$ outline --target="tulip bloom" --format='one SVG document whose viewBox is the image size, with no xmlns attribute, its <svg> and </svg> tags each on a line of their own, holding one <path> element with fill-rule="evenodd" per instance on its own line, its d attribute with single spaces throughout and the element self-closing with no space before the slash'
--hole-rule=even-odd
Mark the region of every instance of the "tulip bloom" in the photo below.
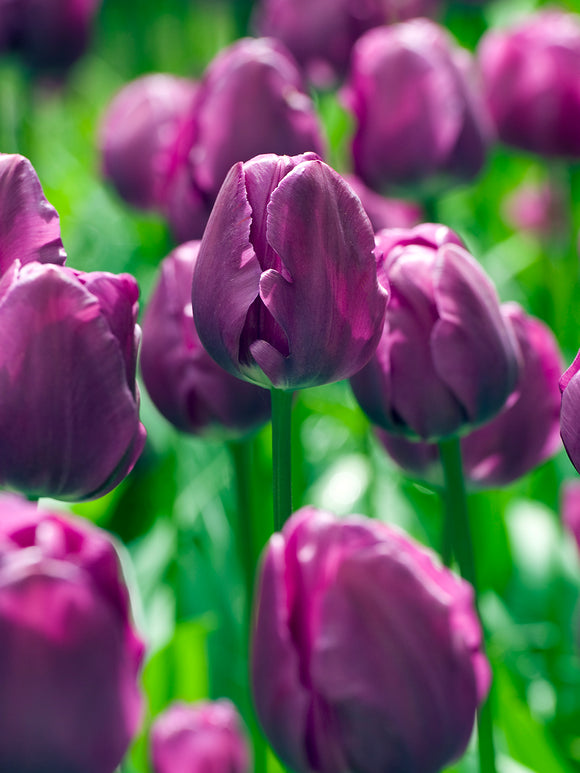
<svg viewBox="0 0 580 773">
<path fill-rule="evenodd" d="M 467 52 L 455 46 L 443 28 L 425 18 L 371 30 L 359 39 L 353 50 L 349 77 L 343 93 L 344 101 L 355 117 L 356 127 L 352 145 L 355 172 L 367 185 L 376 190 L 399 185 L 417 185 L 435 177 L 472 179 L 484 164 L 487 140 L 487 125 L 482 101 L 473 81 L 472 64 Z"/>
<path fill-rule="evenodd" d="M 378 283 L 373 255 L 374 240 L 371 226 L 359 200 L 344 180 L 313 153 L 293 157 L 264 155 L 232 168 L 221 190 L 202 240 L 193 279 L 193 312 L 201 342 L 218 364 L 233 374 L 264 386 L 291 390 L 336 381 L 353 374 L 365 364 L 374 352 L 381 333 L 387 293 Z"/>
<path fill-rule="evenodd" d="M 200 341 L 194 324 L 191 301 L 192 279 L 200 242 L 189 242 L 177 248 L 162 263 L 159 278 L 147 307 L 143 324 L 143 338 L 140 361 L 144 384 L 157 408 L 177 429 L 194 434 L 221 431 L 231 436 L 244 435 L 270 420 L 270 396 L 268 391 L 256 385 L 247 383 L 225 371 L 209 356 Z"/>
<path fill-rule="evenodd" d="M 477 706 L 487 694 L 491 673 L 482 649 L 480 626 L 474 609 L 472 587 L 436 563 L 428 551 L 386 524 L 353 515 L 342 519 L 307 506 L 293 515 L 282 531 L 271 536 L 264 555 L 255 610 L 252 662 L 254 699 L 258 716 L 270 743 L 285 765 L 298 773 L 383 773 L 390 770 L 435 773 L 463 753 L 471 735 Z"/>
<path fill-rule="evenodd" d="M 345 74 L 354 43 L 366 31 L 382 24 L 402 21 L 420 16 L 430 16 L 436 13 L 440 4 L 437 0 L 340 0 L 263 0 L 258 6 L 255 21 L 260 33 L 279 39 L 285 44 L 314 83 L 320 86 L 325 86 Z"/>
<path fill-rule="evenodd" d="M 223 699 L 212 702 L 203 702 L 196 704 L 175 703 L 154 721 L 151 733 L 151 756 L 154 773 L 174 773 L 190 771 L 197 773 L 250 773 L 250 755 L 247 741 L 241 727 L 241 720 L 234 706 L 230 701 Z"/>
<path fill-rule="evenodd" d="M 129 275 L 116 276 L 102 272 L 84 273 L 58 266 L 33 262 L 23 266 L 15 260 L 0 282 L 0 483 L 33 496 L 49 496 L 62 499 L 79 500 L 101 496 L 120 483 L 134 465 L 144 446 L 145 430 L 139 421 L 139 405 L 135 376 L 136 357 L 139 329 L 135 325 L 138 291 L 136 281 Z"/>
<path fill-rule="evenodd" d="M 18 154 L 0 154 L 0 277 L 4 274 L 16 258 L 23 264 L 35 261 L 46 263 L 64 264 L 66 257 L 61 238 L 58 213 L 45 198 L 42 187 L 35 170 L 28 159 Z"/>
<path fill-rule="evenodd" d="M 519 370 L 519 351 L 512 328 L 502 316 L 495 288 L 478 263 L 462 246 L 458 237 L 443 225 L 426 224 L 410 230 L 388 229 L 378 233 L 376 250 L 379 280 L 390 285 L 391 294 L 381 341 L 369 364 L 351 379 L 355 397 L 372 422 L 390 432 L 417 439 L 438 441 L 468 431 L 490 419 L 500 411 L 516 384 Z"/>
<path fill-rule="evenodd" d="M 561 377 L 559 384 L 562 398 L 561 402 L 560 423 L 561 437 L 570 460 L 576 469 L 580 473 L 580 423 L 578 419 L 580 408 L 580 350 L 573 362 Z"/>
<path fill-rule="evenodd" d="M 2 769 L 10 772 L 51 771 L 62 773 L 114 773 L 139 726 L 142 708 L 138 679 L 144 648 L 133 628 L 130 617 L 129 600 L 113 545 L 105 533 L 80 519 L 39 511 L 36 506 L 10 494 L 0 496 L 0 717 L 0 757 Z"/>
<path fill-rule="evenodd" d="M 560 447 L 559 427 L 560 397 L 558 382 L 562 359 L 556 339 L 550 329 L 539 320 L 526 314 L 517 304 L 507 303 L 502 306 L 502 315 L 513 328 L 521 353 L 521 367 L 518 381 L 505 406 L 496 417 L 461 439 L 461 447 L 464 471 L 468 483 L 475 487 L 505 486 L 519 478 L 555 454 Z M 435 445 L 411 441 L 378 429 L 377 435 L 387 451 L 400 466 L 424 479 L 437 483 L 442 482 L 438 450 Z"/>
<path fill-rule="evenodd" d="M 580 134 L 577 129 L 580 122 L 580 21 L 577 15 L 553 9 L 527 15 L 524 20 L 512 28 L 489 30 L 480 41 L 478 56 L 490 112 L 500 139 L 506 144 L 545 156 L 580 157 Z"/>
<path fill-rule="evenodd" d="M 368 188 L 355 175 L 345 175 L 345 179 L 359 197 L 375 232 L 385 228 L 411 228 L 424 221 L 423 212 L 419 205 L 409 200 L 390 198 L 380 195 Z"/>
<path fill-rule="evenodd" d="M 104 176 L 112 182 L 121 198 L 138 208 L 155 210 L 164 206 L 186 163 L 193 139 L 193 123 L 194 101 L 198 86 L 192 81 L 165 74 L 149 74 L 141 77 L 129 83 L 116 95 L 106 112 L 101 125 L 99 142 Z"/>
</svg>

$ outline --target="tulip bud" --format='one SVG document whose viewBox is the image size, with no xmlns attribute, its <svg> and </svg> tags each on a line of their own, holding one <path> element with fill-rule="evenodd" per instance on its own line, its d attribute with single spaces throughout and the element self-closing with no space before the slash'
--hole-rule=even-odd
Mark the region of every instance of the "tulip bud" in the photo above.
<svg viewBox="0 0 580 773">
<path fill-rule="evenodd" d="M 378 283 L 373 255 L 373 232 L 359 199 L 344 180 L 313 153 L 293 157 L 264 155 L 232 167 L 218 197 L 201 244 L 193 279 L 193 312 L 200 340 L 214 359 L 229 372 L 259 384 L 284 389 L 298 389 L 339 380 L 355 373 L 371 358 L 381 334 L 387 293 Z"/>
<path fill-rule="evenodd" d="M 350 380 L 355 396 L 371 421 L 388 431 L 417 439 L 436 441 L 466 432 L 492 418 L 503 407 L 518 379 L 519 351 L 512 328 L 502 316 L 495 288 L 477 261 L 462 247 L 459 238 L 443 225 L 426 224 L 410 230 L 388 229 L 378 233 L 376 250 L 379 281 L 390 283 L 391 297 L 385 319 L 384 331 L 376 353 L 365 367 Z"/>
<path fill-rule="evenodd" d="M 270 396 L 267 390 L 239 379 L 222 369 L 207 353 L 200 341 L 194 325 L 191 298 L 192 279 L 200 242 L 189 242 L 177 248 L 162 263 L 159 278 L 146 310 L 143 325 L 143 338 L 140 361 L 144 384 L 157 408 L 177 429 L 195 434 L 222 429 L 229 435 L 244 435 L 270 420 Z"/>
<path fill-rule="evenodd" d="M 224 699 L 212 702 L 202 702 L 195 705 L 188 705 L 184 703 L 175 703 L 153 722 L 151 737 L 151 754 L 154 773 L 175 773 L 189 771 L 197 773 L 250 773 L 250 755 L 246 738 L 241 728 L 241 720 L 234 706 L 230 701 Z"/>
<path fill-rule="evenodd" d="M 35 170 L 29 160 L 21 155 L 0 153 L 0 277 L 4 274 L 16 258 L 23 264 L 34 262 L 64 264 L 66 257 L 61 238 L 58 212 L 47 201 Z"/>
<path fill-rule="evenodd" d="M 580 423 L 578 419 L 580 411 L 580 350 L 571 365 L 560 378 L 559 386 L 561 393 L 560 430 L 563 443 L 570 460 L 578 472 L 580 472 Z"/>
<path fill-rule="evenodd" d="M 10 37 L 13 48 L 18 51 L 27 65 L 37 72 L 48 72 L 54 74 L 63 74 L 83 55 L 91 39 L 94 19 L 99 9 L 101 0 L 16 0 L 10 10 L 11 32 Z"/>
<path fill-rule="evenodd" d="M 521 367 L 518 381 L 505 406 L 492 420 L 460 439 L 464 471 L 468 483 L 475 487 L 505 486 L 521 477 L 555 454 L 560 447 L 559 428 L 560 398 L 558 383 L 562 359 L 557 342 L 551 330 L 539 320 L 526 314 L 516 303 L 506 303 L 501 308 L 503 317 L 512 327 L 521 352 Z M 402 468 L 426 480 L 436 483 L 443 481 L 437 445 L 416 442 L 379 430 L 377 435 L 387 451 Z"/>
<path fill-rule="evenodd" d="M 281 531 L 270 538 L 263 560 L 255 612 L 252 661 L 254 699 L 258 716 L 270 743 L 285 765 L 298 773 L 380 773 L 391 770 L 435 773 L 463 753 L 471 735 L 476 709 L 487 693 L 491 673 L 482 649 L 480 626 L 474 609 L 472 587 L 438 564 L 427 550 L 385 524 L 354 515 L 341 519 L 307 506 L 294 514 Z"/>
<path fill-rule="evenodd" d="M 430 16 L 436 13 L 440 4 L 437 0 L 262 0 L 257 9 L 255 22 L 261 34 L 271 36 L 280 40 L 285 44 L 314 83 L 319 86 L 327 86 L 345 74 L 353 45 L 364 32 L 379 25 L 401 21 L 420 16 Z"/>
<path fill-rule="evenodd" d="M 578 16 L 553 9 L 528 15 L 523 21 L 509 29 L 494 29 L 487 32 L 480 43 L 478 56 L 490 112 L 500 139 L 506 144 L 546 156 L 563 156 L 580 157 L 580 134 L 577 129 L 580 122 L 580 20 Z"/>
<path fill-rule="evenodd" d="M 345 175 L 345 179 L 359 197 L 375 232 L 385 228 L 411 228 L 424 221 L 423 213 L 421 207 L 414 202 L 402 199 L 388 198 L 378 194 L 367 187 L 355 175 Z"/>
<path fill-rule="evenodd" d="M 67 516 L 39 511 L 36 506 L 13 495 L 0 495 L 0 715 L 0 757 L 2 770 L 18 773 L 46 771 L 65 773 L 113 773 L 138 729 L 143 701 L 137 683 L 144 649 L 131 624 L 128 595 L 114 549 L 107 535 L 92 525 Z"/>
<path fill-rule="evenodd" d="M 443 28 L 425 18 L 371 30 L 361 37 L 354 47 L 349 76 L 343 95 L 346 105 L 354 114 L 356 126 L 352 147 L 355 171 L 363 181 L 373 189 L 380 190 L 388 186 L 426 184 L 435 177 L 471 179 L 478 173 L 484 163 L 487 140 L 487 125 L 482 102 L 473 81 L 472 64 L 468 53 L 454 44 Z"/>
<path fill-rule="evenodd" d="M 165 205 L 187 159 L 193 140 L 194 129 L 193 112 L 197 86 L 193 81 L 164 74 L 154 74 L 141 77 L 127 84 L 115 97 L 108 108 L 101 124 L 99 141 L 104 176 L 112 182 L 121 198 L 136 207 L 144 209 L 160 209 Z M 204 223 L 208 214 L 204 208 Z"/>
<path fill-rule="evenodd" d="M 79 500 L 101 496 L 119 484 L 132 468 L 141 452 L 145 441 L 145 429 L 139 421 L 139 404 L 135 373 L 139 328 L 135 326 L 138 290 L 135 280 L 129 275 L 115 276 L 104 272 L 84 273 L 58 266 L 33 262 L 23 266 L 16 260 L 0 282 L 0 482 L 4 485 L 34 496 L 49 496 L 62 499 Z"/>
</svg>

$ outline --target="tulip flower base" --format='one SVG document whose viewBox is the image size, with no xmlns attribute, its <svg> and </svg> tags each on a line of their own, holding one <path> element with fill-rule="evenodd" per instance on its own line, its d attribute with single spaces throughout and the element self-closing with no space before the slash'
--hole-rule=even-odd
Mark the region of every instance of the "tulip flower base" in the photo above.
<svg viewBox="0 0 580 773">
<path fill-rule="evenodd" d="M 445 523 L 443 527 L 444 538 L 443 542 L 451 554 L 455 556 L 462 577 L 468 581 L 474 589 L 476 610 L 479 615 L 477 578 L 464 479 L 462 465 L 460 439 L 456 437 L 446 440 L 440 441 L 438 445 L 444 476 L 444 512 Z M 478 750 L 480 765 L 480 773 L 496 773 L 495 753 L 493 737 L 493 723 L 489 698 L 479 707 L 477 716 L 478 732 Z"/>
</svg>

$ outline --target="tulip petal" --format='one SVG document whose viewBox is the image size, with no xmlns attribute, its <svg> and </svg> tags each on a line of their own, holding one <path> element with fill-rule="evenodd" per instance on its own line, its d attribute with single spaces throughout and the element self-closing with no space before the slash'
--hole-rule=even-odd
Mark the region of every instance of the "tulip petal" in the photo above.
<svg viewBox="0 0 580 773">
<path fill-rule="evenodd" d="M 300 388 L 345 378 L 359 370 L 369 359 L 376 348 L 382 329 L 387 292 L 378 287 L 373 251 L 374 241 L 371 226 L 358 198 L 338 174 L 318 160 L 300 164 L 284 177 L 272 195 L 268 208 L 267 240 L 274 251 L 281 258 L 288 280 L 281 272 L 271 271 L 262 277 L 260 294 L 264 304 L 285 333 L 290 345 L 290 351 L 274 384 L 277 388 L 292 385 Z"/>
<path fill-rule="evenodd" d="M 435 298 L 440 316 L 431 336 L 431 346 L 434 365 L 439 376 L 450 388 L 462 405 L 467 415 L 467 421 L 480 423 L 493 417 L 502 407 L 515 386 L 519 375 L 519 349 L 512 329 L 502 318 L 495 288 L 475 259 L 459 246 L 446 244 L 438 250 L 435 284 Z"/>
<path fill-rule="evenodd" d="M 580 472 L 580 423 L 578 419 L 580 407 L 580 375 L 578 371 L 568 383 L 562 395 L 560 418 L 560 428 L 562 440 L 570 460 L 578 472 Z"/>
<path fill-rule="evenodd" d="M 44 263 L 64 264 L 66 256 L 61 239 L 58 213 L 47 201 L 36 173 L 29 160 L 19 155 L 0 154 L 0 222 L 2 226 L 0 232 L 0 275 L 5 273 L 12 261 L 17 259 L 23 264 L 33 261 Z"/>
<path fill-rule="evenodd" d="M 258 296 L 261 271 L 259 263 L 250 241 L 250 231 L 252 212 L 246 196 L 242 163 L 232 167 L 221 189 L 206 228 L 199 252 L 193 278 L 192 301 L 195 324 L 201 341 L 210 354 L 225 370 L 236 375 L 240 370 L 239 356 L 241 336 L 249 309 Z M 250 375 L 253 371 L 249 363 L 242 363 L 242 369 L 246 368 Z M 217 264 L 216 255 L 222 260 L 221 264 Z"/>
</svg>

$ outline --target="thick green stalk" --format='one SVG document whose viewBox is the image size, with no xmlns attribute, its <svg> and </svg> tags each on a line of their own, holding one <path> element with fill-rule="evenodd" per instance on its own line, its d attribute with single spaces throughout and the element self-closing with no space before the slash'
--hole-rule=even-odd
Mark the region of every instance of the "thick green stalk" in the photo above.
<svg viewBox="0 0 580 773">
<path fill-rule="evenodd" d="M 465 483 L 463 474 L 460 441 L 458 437 L 439 442 L 439 451 L 444 474 L 445 488 L 444 499 L 446 524 L 443 531 L 451 536 L 451 545 L 462 576 L 473 586 L 476 610 L 479 616 L 478 590 L 473 545 L 469 521 Z M 496 768 L 493 735 L 493 723 L 489 698 L 479 707 L 477 716 L 478 732 L 478 748 L 480 767 L 480 773 L 496 773 Z"/>
<path fill-rule="evenodd" d="M 291 482 L 291 417 L 293 392 L 271 388 L 272 429 L 273 496 L 274 512 L 274 530 L 279 531 L 289 517 L 292 511 Z"/>
</svg>

